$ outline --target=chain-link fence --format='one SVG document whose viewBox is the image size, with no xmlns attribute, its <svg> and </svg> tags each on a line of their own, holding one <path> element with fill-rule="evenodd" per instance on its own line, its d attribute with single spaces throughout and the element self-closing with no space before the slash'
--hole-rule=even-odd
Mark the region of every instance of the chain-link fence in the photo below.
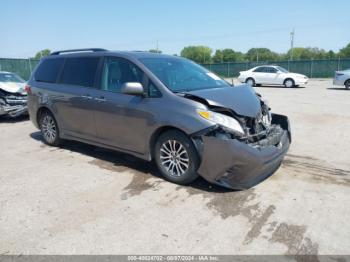
<svg viewBox="0 0 350 262">
<path fill-rule="evenodd" d="M 13 72 L 17 74 L 23 78 L 23 79 L 28 80 L 32 71 L 33 71 L 36 66 L 40 60 L 34 59 L 20 59 L 4 58 L 0 58 L 0 71 L 4 71 Z"/>
<path fill-rule="evenodd" d="M 240 71 L 244 71 L 257 66 L 269 64 L 278 65 L 285 68 L 291 72 L 303 74 L 311 78 L 320 78 L 333 77 L 335 71 L 342 70 L 350 68 L 350 58 L 346 59 L 337 59 L 315 60 L 308 60 L 286 61 L 270 61 L 248 62 L 242 62 L 220 63 L 203 64 L 206 68 L 215 73 L 221 76 L 226 77 L 234 77 L 238 76 Z"/>
<path fill-rule="evenodd" d="M 202 64 L 208 69 L 224 77 L 237 77 L 240 71 L 247 70 L 256 66 L 267 64 L 272 64 L 281 66 L 292 72 L 304 74 L 311 78 L 334 77 L 334 71 L 342 70 L 350 68 L 350 58 L 346 59 L 338 59 L 316 60 L 281 61 L 270 61 L 248 62 L 215 63 L 207 64 Z M 0 58 L 0 71 L 5 71 L 14 72 L 26 80 L 27 80 L 37 64 L 38 64 L 39 60 L 33 59 L 22 59 Z"/>
</svg>

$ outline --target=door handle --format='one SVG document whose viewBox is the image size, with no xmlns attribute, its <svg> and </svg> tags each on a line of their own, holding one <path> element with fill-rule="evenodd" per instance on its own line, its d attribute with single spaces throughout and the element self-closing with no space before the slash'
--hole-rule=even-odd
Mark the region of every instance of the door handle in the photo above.
<svg viewBox="0 0 350 262">
<path fill-rule="evenodd" d="M 98 102 L 104 102 L 107 100 L 103 97 L 99 97 L 101 98 L 93 98 Z"/>
<path fill-rule="evenodd" d="M 91 100 L 93 98 L 89 95 L 81 95 L 81 98 L 87 99 Z"/>
</svg>

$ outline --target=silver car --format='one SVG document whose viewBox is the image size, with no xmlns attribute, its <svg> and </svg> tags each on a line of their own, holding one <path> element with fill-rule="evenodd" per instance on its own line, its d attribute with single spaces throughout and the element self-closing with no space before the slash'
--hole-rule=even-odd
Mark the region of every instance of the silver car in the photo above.
<svg viewBox="0 0 350 262">
<path fill-rule="evenodd" d="M 27 113 L 27 95 L 24 89 L 25 81 L 20 77 L 16 74 L 11 72 L 0 71 L 0 117 L 3 116 L 14 118 Z"/>
<path fill-rule="evenodd" d="M 346 69 L 348 70 L 338 71 L 336 71 L 335 74 L 334 81 L 333 79 L 333 84 L 339 86 L 345 86 L 346 89 L 350 89 L 350 69 Z"/>
<path fill-rule="evenodd" d="M 154 160 L 161 174 L 170 181 L 181 184 L 188 184 L 200 175 L 208 181 L 228 188 L 243 189 L 253 186 L 269 176 L 279 167 L 290 145 L 291 137 L 289 122 L 286 116 L 271 113 L 268 104 L 248 85 L 233 87 L 216 75 L 195 63 L 183 58 L 145 52 L 111 52 L 102 49 L 64 50 L 55 52 L 42 60 L 28 82 L 28 108 L 31 120 L 41 130 L 45 143 L 56 147 L 64 140 L 75 140 L 124 152 L 149 161 Z"/>
</svg>

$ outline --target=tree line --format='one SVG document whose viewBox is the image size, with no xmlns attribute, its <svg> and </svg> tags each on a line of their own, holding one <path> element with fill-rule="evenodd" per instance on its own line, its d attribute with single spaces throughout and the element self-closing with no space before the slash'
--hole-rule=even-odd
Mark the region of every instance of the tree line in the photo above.
<svg viewBox="0 0 350 262">
<path fill-rule="evenodd" d="M 221 63 L 228 62 L 261 61 L 270 61 L 293 60 L 325 59 L 350 58 L 350 42 L 348 45 L 336 52 L 331 50 L 327 51 L 316 47 L 296 47 L 285 53 L 278 53 L 266 48 L 251 48 L 245 53 L 240 52 L 229 48 L 215 50 L 215 52 L 209 47 L 200 45 L 196 46 L 188 46 L 183 48 L 180 53 L 181 56 L 192 60 L 198 63 Z M 48 49 L 38 51 L 34 58 L 37 59 L 50 54 L 50 50 Z M 149 52 L 162 53 L 162 51 L 157 49 L 150 49 Z"/>
<path fill-rule="evenodd" d="M 229 48 L 215 50 L 215 53 L 210 47 L 204 46 L 192 46 L 184 47 L 181 52 L 181 56 L 185 57 L 199 63 L 219 63 L 228 62 L 261 61 L 270 61 L 293 60 L 327 59 L 346 58 L 350 58 L 350 42 L 348 45 L 336 52 L 331 50 L 327 51 L 316 47 L 309 47 L 305 48 L 301 47 L 296 47 L 290 50 L 286 53 L 278 53 L 266 48 L 251 48 L 245 53 L 240 52 Z"/>
</svg>

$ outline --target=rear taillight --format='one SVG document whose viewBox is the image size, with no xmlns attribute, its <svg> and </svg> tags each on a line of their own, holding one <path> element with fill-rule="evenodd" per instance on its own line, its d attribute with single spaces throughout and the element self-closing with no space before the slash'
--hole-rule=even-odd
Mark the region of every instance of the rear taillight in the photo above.
<svg viewBox="0 0 350 262">
<path fill-rule="evenodd" d="M 24 89 L 27 94 L 31 94 L 31 88 L 27 83 L 27 86 L 26 84 Z"/>
</svg>

